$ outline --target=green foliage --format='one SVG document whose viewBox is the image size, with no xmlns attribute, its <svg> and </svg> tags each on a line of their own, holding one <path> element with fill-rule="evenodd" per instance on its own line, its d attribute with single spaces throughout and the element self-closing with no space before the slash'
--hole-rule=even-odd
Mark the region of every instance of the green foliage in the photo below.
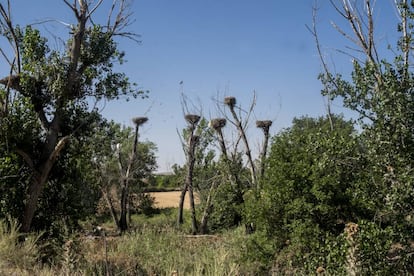
<svg viewBox="0 0 414 276">
<path fill-rule="evenodd" d="M 213 232 L 218 232 L 234 228 L 240 225 L 242 221 L 243 201 L 243 195 L 241 191 L 237 190 L 237 187 L 232 186 L 222 175 L 222 181 L 216 190 L 214 194 L 213 204 L 213 208 L 211 216 L 208 222 L 209 230 Z"/>
<path fill-rule="evenodd" d="M 333 240 L 342 233 L 345 223 L 349 221 L 354 221 L 372 214 L 376 210 L 370 210 L 355 191 L 360 180 L 361 170 L 365 165 L 366 161 L 362 156 L 363 148 L 360 140 L 353 127 L 352 122 L 346 121 L 341 116 L 332 116 L 331 118 L 323 117 L 316 119 L 306 117 L 294 120 L 292 127 L 282 131 L 273 138 L 271 149 L 267 162 L 266 175 L 263 181 L 263 188 L 259 191 L 252 191 L 245 195 L 245 214 L 246 220 L 254 223 L 258 236 L 264 235 L 272 240 L 274 252 L 290 258 L 291 267 L 310 267 L 313 273 L 319 265 L 325 265 L 327 258 L 333 259 L 331 254 L 325 255 L 328 240 Z M 272 258 L 263 254 L 262 262 L 271 266 Z M 267 247 L 262 243 L 263 239 L 258 239 L 256 248 Z M 340 258 L 333 266 L 340 267 Z M 341 253 L 337 250 L 337 256 Z M 281 267 L 279 263 L 275 267 Z"/>
<path fill-rule="evenodd" d="M 102 127 L 105 123 L 96 109 L 88 106 L 95 101 L 117 99 L 121 97 L 145 97 L 145 92 L 138 90 L 125 74 L 115 70 L 115 65 L 123 63 L 125 54 L 120 50 L 115 39 L 114 29 L 109 26 L 104 27 L 89 19 L 82 23 L 82 16 L 77 16 L 77 24 L 73 24 L 67 41 L 59 48 L 53 48 L 40 31 L 31 26 L 14 28 L 5 22 L 7 17 L 4 13 L 1 19 L 4 29 L 1 34 L 11 45 L 15 45 L 15 57 L 5 57 L 14 61 L 14 67 L 5 72 L 0 79 L 3 87 L 0 91 L 1 112 L 0 117 L 0 156 L 5 159 L 4 165 L 0 165 L 0 191 L 6 191 L 0 195 L 1 216 L 8 214 L 22 220 L 24 231 L 28 231 L 31 225 L 36 229 L 44 229 L 50 232 L 53 224 L 75 227 L 78 219 L 92 214 L 97 201 L 96 175 L 92 174 L 91 160 L 95 153 L 104 149 L 99 145 L 93 150 L 95 127 Z M 155 146 L 148 143 L 148 147 L 142 146 L 143 155 L 154 160 L 145 160 L 144 164 L 154 163 L 155 157 L 147 153 Z M 56 152 L 59 141 L 68 141 L 69 136 L 71 141 L 69 146 L 65 143 L 57 159 L 51 158 Z M 81 9 L 75 5 L 71 11 L 78 14 L 86 12 L 89 8 Z M 125 22 L 121 11 L 117 20 Z M 8 165 L 11 159 L 14 163 L 15 167 Z M 44 192 L 42 197 L 34 190 Z M 151 168 L 141 168 L 141 173 Z M 38 210 L 33 217 L 31 210 Z M 4 54 L 8 53 L 7 49 L 1 49 Z"/>
<path fill-rule="evenodd" d="M 350 79 L 327 72 L 319 77 L 324 85 L 323 94 L 333 99 L 339 99 L 343 101 L 345 107 L 357 112 L 362 130 L 361 138 L 364 144 L 364 156 L 366 164 L 354 192 L 358 197 L 362 196 L 360 205 L 375 211 L 375 216 L 371 216 L 361 229 L 361 235 L 365 234 L 373 240 L 372 244 L 362 241 L 367 252 L 363 254 L 364 261 L 370 262 L 365 266 L 371 268 L 366 273 L 373 273 L 377 271 L 394 274 L 396 267 L 383 260 L 388 253 L 390 244 L 407 244 L 407 240 L 412 240 L 413 224 L 412 218 L 413 210 L 412 203 L 414 199 L 414 178 L 413 174 L 414 162 L 414 92 L 413 88 L 414 80 L 410 58 L 412 45 L 414 5 L 408 1 L 396 1 L 396 7 L 403 18 L 397 29 L 401 38 L 388 48 L 394 47 L 392 60 L 380 59 L 372 59 L 367 52 L 366 60 L 354 60 Z M 412 255 L 405 250 L 401 250 L 398 256 L 404 264 L 408 258 L 412 260 Z"/>
</svg>

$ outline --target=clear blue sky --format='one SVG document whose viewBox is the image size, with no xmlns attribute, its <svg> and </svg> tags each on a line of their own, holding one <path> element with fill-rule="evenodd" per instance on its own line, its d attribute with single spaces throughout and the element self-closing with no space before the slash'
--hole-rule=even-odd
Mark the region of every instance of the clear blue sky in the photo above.
<svg viewBox="0 0 414 276">
<path fill-rule="evenodd" d="M 141 35 L 142 44 L 138 45 L 128 40 L 120 40 L 120 48 L 126 51 L 127 63 L 120 68 L 144 89 L 150 91 L 149 99 L 112 102 L 102 104 L 104 116 L 126 125 L 132 125 L 130 118 L 145 115 L 149 117 L 149 122 L 143 127 L 141 139 L 153 141 L 158 147 L 159 171 L 169 170 L 174 163 L 182 163 L 184 159 L 177 132 L 185 126 L 179 99 L 182 92 L 198 107 L 202 107 L 203 115 L 209 119 L 218 115 L 213 97 L 235 96 L 243 107 L 247 108 L 255 90 L 257 97 L 257 106 L 253 119 L 273 119 L 274 123 L 271 130 L 273 134 L 290 125 L 292 118 L 304 115 L 317 116 L 325 114 L 324 102 L 320 94 L 321 85 L 317 78 L 321 68 L 313 38 L 304 25 L 312 25 L 313 0 L 135 0 L 132 5 L 135 21 L 129 29 Z M 74 22 L 72 13 L 61 0 L 12 0 L 15 23 L 24 24 L 52 18 L 68 22 Z M 347 73 L 350 68 L 350 58 L 336 53 L 335 48 L 344 49 L 346 42 L 330 25 L 331 20 L 338 22 L 346 28 L 346 23 L 340 20 L 326 0 L 319 0 L 318 26 L 326 56 L 335 60 L 335 71 Z M 377 40 L 384 44 L 391 42 L 396 29 L 396 16 L 392 6 L 392 0 L 379 0 L 376 7 L 378 21 Z M 65 31 L 58 23 L 49 23 L 39 28 L 65 36 Z M 261 134 L 252 124 L 250 131 L 254 150 L 258 150 Z M 105 0 L 98 16 L 103 19 L 112 1 Z M 336 113 L 347 113 L 339 104 L 332 108 Z"/>
</svg>

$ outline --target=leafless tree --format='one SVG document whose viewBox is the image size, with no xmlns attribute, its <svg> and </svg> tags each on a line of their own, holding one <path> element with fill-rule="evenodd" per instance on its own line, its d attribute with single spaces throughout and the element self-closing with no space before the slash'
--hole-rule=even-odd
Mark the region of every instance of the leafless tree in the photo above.
<svg viewBox="0 0 414 276">
<path fill-rule="evenodd" d="M 208 231 L 208 220 L 210 215 L 213 208 L 213 200 L 214 194 L 221 180 L 216 178 L 212 180 L 212 181 L 206 201 L 205 206 L 201 220 L 200 227 L 200 233 L 205 235 Z M 221 155 L 225 162 L 228 166 L 228 161 L 227 150 L 223 134 L 222 129 L 226 124 L 226 118 L 217 118 L 210 121 L 209 126 L 215 130 L 218 136 L 218 140 L 220 145 Z"/>
<path fill-rule="evenodd" d="M 257 187 L 257 176 L 256 169 L 253 158 L 251 152 L 250 145 L 246 135 L 246 127 L 252 112 L 256 103 L 256 99 L 254 98 L 251 104 L 244 123 L 243 122 L 241 117 L 236 112 L 236 97 L 226 97 L 224 100 L 225 105 L 228 107 L 233 119 L 227 118 L 237 129 L 239 133 L 239 138 L 243 141 L 245 148 L 245 153 L 247 157 L 247 161 L 249 164 L 251 175 L 251 180 L 252 186 Z"/>
<path fill-rule="evenodd" d="M 185 118 L 188 124 L 188 128 L 189 132 L 187 144 L 186 154 L 187 164 L 187 171 L 184 186 L 180 196 L 178 221 L 178 225 L 183 223 L 183 208 L 186 191 L 188 190 L 189 194 L 190 203 L 190 207 L 192 222 L 192 233 L 195 234 L 198 232 L 198 225 L 196 217 L 194 196 L 193 185 L 193 178 L 195 159 L 195 150 L 200 137 L 194 134 L 198 123 L 201 117 L 199 115 L 191 114 L 186 114 Z"/>
<path fill-rule="evenodd" d="M 132 119 L 135 125 L 135 131 L 133 148 L 128 160 L 127 167 L 125 168 L 123 167 L 120 154 L 120 150 L 118 150 L 118 162 L 119 170 L 121 178 L 120 185 L 121 183 L 121 210 L 120 217 L 118 225 L 121 232 L 125 232 L 128 228 L 127 218 L 129 191 L 129 181 L 131 177 L 132 173 L 132 167 L 135 162 L 137 158 L 137 151 L 139 132 L 139 127 L 149 120 L 147 117 L 137 117 Z"/>
<path fill-rule="evenodd" d="M 262 129 L 262 130 L 264 134 L 264 141 L 262 147 L 262 149 L 260 155 L 260 177 L 263 177 L 265 172 L 265 162 L 267 155 L 267 150 L 270 136 L 269 131 L 272 124 L 272 121 L 270 120 L 264 120 L 262 121 L 256 121 L 256 127 Z"/>
</svg>

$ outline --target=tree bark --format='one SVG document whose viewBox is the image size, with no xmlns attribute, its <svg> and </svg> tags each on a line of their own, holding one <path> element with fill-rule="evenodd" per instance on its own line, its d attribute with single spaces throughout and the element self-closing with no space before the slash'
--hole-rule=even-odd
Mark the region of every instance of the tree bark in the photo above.
<svg viewBox="0 0 414 276">
<path fill-rule="evenodd" d="M 128 228 L 127 217 L 127 211 L 128 191 L 128 183 L 127 179 L 124 179 L 123 182 L 122 186 L 121 199 L 121 211 L 119 223 L 119 229 L 121 232 L 125 232 Z"/>
<path fill-rule="evenodd" d="M 126 171 L 121 182 L 122 189 L 121 194 L 121 211 L 119 223 L 119 229 L 121 233 L 126 231 L 128 228 L 127 215 L 127 211 L 129 195 L 128 188 L 130 175 L 131 173 L 133 164 L 136 159 L 137 151 L 138 139 L 139 123 L 136 123 L 135 134 L 134 139 L 134 143 L 131 156 L 130 157 Z M 119 164 L 121 176 L 122 178 L 122 166 L 120 156 L 119 154 Z"/>
<path fill-rule="evenodd" d="M 192 234 L 196 234 L 198 232 L 198 228 L 196 216 L 195 207 L 193 188 L 193 173 L 195 161 L 195 157 L 194 154 L 196 142 L 194 138 L 190 139 L 189 161 L 188 171 L 186 179 L 186 181 L 189 193 L 190 206 L 192 222 Z"/>
<path fill-rule="evenodd" d="M 213 182 L 210 188 L 208 196 L 206 201 L 206 205 L 203 213 L 200 225 L 200 234 L 208 234 L 208 220 L 212 211 L 214 206 L 212 202 L 214 190 L 217 188 L 218 184 L 218 182 L 214 181 L 216 182 Z"/>
<path fill-rule="evenodd" d="M 252 185 L 255 187 L 257 184 L 257 179 L 256 170 L 251 153 L 250 147 L 244 130 L 242 123 L 236 113 L 233 106 L 230 106 L 230 110 L 233 117 L 236 123 L 236 126 L 243 141 L 246 149 L 246 154 L 250 167 L 252 181 Z"/>
<path fill-rule="evenodd" d="M 105 200 L 106 201 L 110 211 L 111 215 L 112 218 L 114 222 L 118 229 L 120 228 L 119 226 L 117 214 L 115 208 L 114 208 L 112 200 L 107 191 L 103 188 L 101 190 Z"/>
<path fill-rule="evenodd" d="M 34 176 L 33 175 L 32 181 L 29 187 L 25 205 L 24 210 L 22 221 L 22 232 L 29 232 L 31 227 L 32 221 L 35 213 L 37 209 L 37 203 L 40 196 L 49 177 L 52 168 L 59 154 L 69 140 L 69 136 L 65 136 L 55 145 L 47 160 L 41 165 L 41 169 L 33 172 Z M 54 139 L 53 139 L 48 142 L 53 144 Z M 48 144 L 46 148 L 51 148 L 52 146 Z M 34 164 L 30 161 L 29 162 L 29 166 Z M 28 156 L 26 155 L 24 158 L 27 160 Z"/>
<path fill-rule="evenodd" d="M 213 200 L 213 194 L 219 183 L 216 181 L 214 181 L 211 186 L 209 192 L 206 202 L 206 204 L 202 217 L 200 225 L 200 233 L 203 234 L 207 234 L 209 230 L 208 229 L 208 220 L 212 211 L 214 207 Z M 216 130 L 218 134 L 219 142 L 222 154 L 222 158 L 224 158 L 224 162 L 228 165 L 229 165 L 226 145 L 224 139 L 223 133 L 221 128 L 217 128 Z"/>
<path fill-rule="evenodd" d="M 182 191 L 181 191 L 179 204 L 178 215 L 177 223 L 178 225 L 183 224 L 184 221 L 183 214 L 184 205 L 185 197 L 188 187 L 186 182 Z"/>
</svg>

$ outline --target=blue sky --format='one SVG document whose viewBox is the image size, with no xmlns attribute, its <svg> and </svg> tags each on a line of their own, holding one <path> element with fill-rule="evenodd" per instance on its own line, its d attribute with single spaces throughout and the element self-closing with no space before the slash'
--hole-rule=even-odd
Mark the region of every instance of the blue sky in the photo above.
<svg viewBox="0 0 414 276">
<path fill-rule="evenodd" d="M 135 0 L 131 7 L 136 20 L 129 29 L 141 35 L 142 44 L 138 45 L 125 39 L 119 41 L 121 50 L 125 50 L 127 63 L 119 67 L 143 89 L 150 91 L 149 99 L 100 103 L 104 116 L 126 125 L 132 125 L 130 118 L 145 115 L 149 117 L 149 122 L 143 127 L 141 139 L 153 141 L 157 144 L 159 171 L 166 171 L 175 163 L 181 164 L 184 159 L 177 131 L 185 127 L 180 98 L 183 92 L 195 106 L 194 111 L 200 108 L 207 119 L 219 116 L 213 97 L 235 96 L 241 105 L 247 109 L 255 90 L 257 98 L 257 105 L 253 119 L 272 119 L 274 123 L 271 130 L 273 134 L 290 125 L 292 119 L 301 115 L 317 116 L 325 114 L 324 101 L 320 94 L 321 85 L 317 78 L 321 68 L 313 38 L 305 26 L 312 24 L 312 0 Z M 324 53 L 329 60 L 335 60 L 334 64 L 336 72 L 350 73 L 350 57 L 336 53 L 334 49 L 342 49 L 348 44 L 330 25 L 331 19 L 347 29 L 346 23 L 340 20 L 326 0 L 319 0 L 319 9 L 317 21 Z M 63 1 L 51 0 L 12 0 L 15 22 L 22 25 L 45 19 L 56 19 L 73 23 L 73 16 Z M 380 0 L 376 7 L 378 28 L 377 33 L 378 42 L 384 45 L 391 42 L 396 29 L 396 16 L 391 4 L 393 0 Z M 65 29 L 57 23 L 49 23 L 39 28 L 66 37 Z M 249 131 L 255 152 L 259 149 L 261 133 L 252 126 Z M 111 1 L 105 0 L 96 21 L 105 17 Z M 350 116 L 347 111 L 336 104 L 332 111 Z"/>
</svg>

